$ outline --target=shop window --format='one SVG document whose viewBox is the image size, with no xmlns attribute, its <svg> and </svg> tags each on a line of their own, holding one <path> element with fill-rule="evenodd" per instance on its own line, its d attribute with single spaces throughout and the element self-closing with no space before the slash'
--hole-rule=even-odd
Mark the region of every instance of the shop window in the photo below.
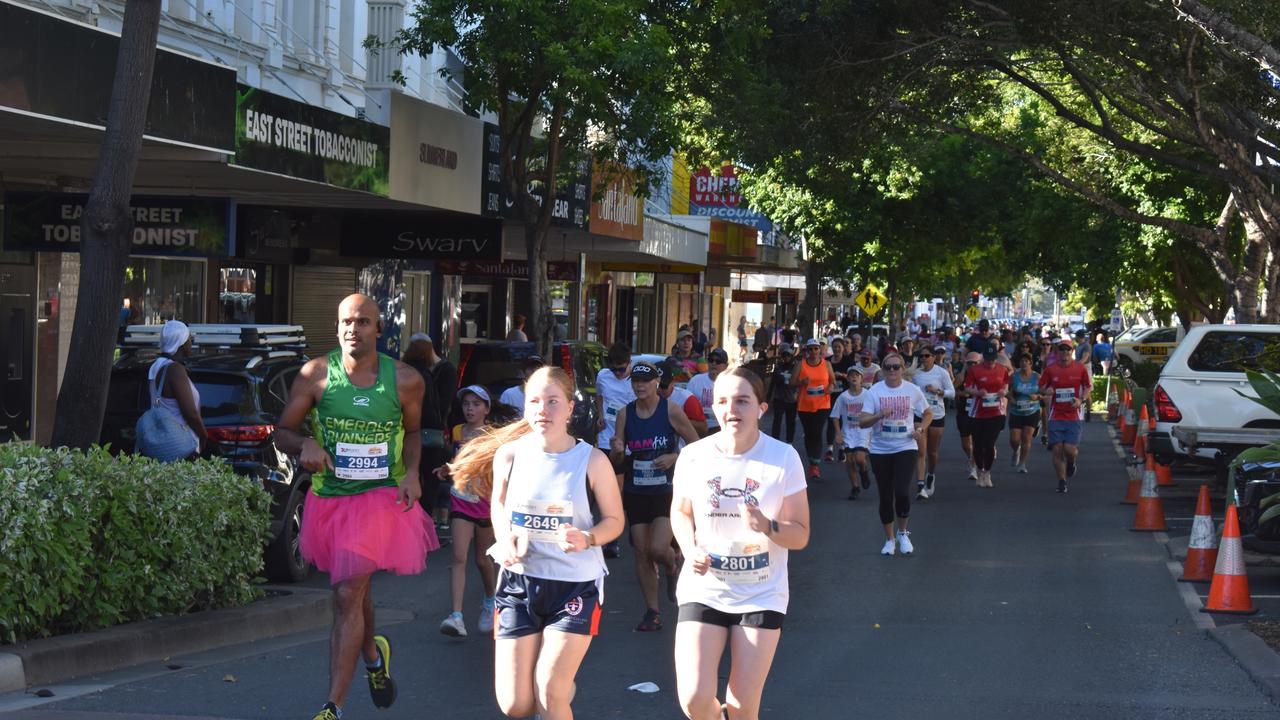
<svg viewBox="0 0 1280 720">
<path fill-rule="evenodd" d="M 130 324 L 160 324 L 172 318 L 190 323 L 203 321 L 206 263 L 202 260 L 133 257 L 125 270 L 125 296 L 130 302 Z"/>
<path fill-rule="evenodd" d="M 219 308 L 218 323 L 248 324 L 256 322 L 256 300 L 258 292 L 258 275 L 256 269 L 248 267 L 225 267 L 220 270 Z"/>
</svg>

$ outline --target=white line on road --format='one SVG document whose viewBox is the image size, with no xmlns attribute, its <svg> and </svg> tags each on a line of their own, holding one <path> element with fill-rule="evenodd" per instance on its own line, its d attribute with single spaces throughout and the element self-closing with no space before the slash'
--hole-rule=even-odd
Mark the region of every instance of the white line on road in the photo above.
<svg viewBox="0 0 1280 720">
<path fill-rule="evenodd" d="M 1167 567 L 1182 598 L 1188 610 L 1194 625 L 1199 629 L 1207 631 L 1216 627 L 1216 623 L 1211 615 L 1200 612 L 1203 603 L 1195 588 L 1189 583 L 1177 582 L 1177 578 L 1181 576 L 1183 568 L 1180 563 L 1171 560 L 1167 562 Z M 1164 533 L 1157 533 L 1158 536 Z"/>
</svg>

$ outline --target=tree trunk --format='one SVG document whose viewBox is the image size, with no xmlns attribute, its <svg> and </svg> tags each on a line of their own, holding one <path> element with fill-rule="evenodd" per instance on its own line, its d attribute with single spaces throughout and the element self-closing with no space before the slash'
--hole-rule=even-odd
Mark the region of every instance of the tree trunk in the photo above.
<svg viewBox="0 0 1280 720">
<path fill-rule="evenodd" d="M 1263 322 L 1270 323 L 1280 323 L 1280 253 L 1274 245 L 1269 252 L 1269 260 L 1266 272 L 1266 301 L 1265 301 Z"/>
<path fill-rule="evenodd" d="M 1253 214 L 1247 211 L 1241 213 L 1245 228 L 1246 244 L 1237 275 L 1232 280 L 1231 286 L 1232 302 L 1235 312 L 1235 321 L 1240 324 L 1257 322 L 1259 313 L 1258 296 L 1265 262 L 1270 248 L 1268 228 L 1263 226 Z"/>
<path fill-rule="evenodd" d="M 130 200 L 149 101 L 161 8 L 161 0 L 132 0 L 126 6 L 104 137 L 91 191 L 81 223 L 81 266 L 75 315 L 64 379 L 57 401 L 52 438 L 52 445 L 86 449 L 99 439 L 106 403 L 126 266 L 132 242 L 133 221 L 130 211 Z"/>
<path fill-rule="evenodd" d="M 550 295 L 546 259 L 546 239 L 549 228 L 536 221 L 525 224 L 525 239 L 529 270 L 529 295 L 526 326 L 530 340 L 534 342 L 540 354 L 552 363 L 551 353 L 554 336 L 554 319 L 550 306 Z"/>
<path fill-rule="evenodd" d="M 822 297 L 823 268 L 821 263 L 814 259 L 810 259 L 806 271 L 806 292 L 804 302 L 802 306 L 802 314 L 810 325 L 799 329 L 808 337 L 817 337 L 816 330 L 819 324 L 818 316 L 820 312 Z"/>
</svg>

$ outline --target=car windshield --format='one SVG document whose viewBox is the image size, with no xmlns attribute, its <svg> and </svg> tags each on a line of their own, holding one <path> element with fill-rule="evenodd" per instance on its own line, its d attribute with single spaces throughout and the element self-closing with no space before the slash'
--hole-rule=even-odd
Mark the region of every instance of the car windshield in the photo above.
<svg viewBox="0 0 1280 720">
<path fill-rule="evenodd" d="M 1280 372 L 1280 333 L 1262 333 L 1224 330 L 1206 333 L 1187 360 L 1188 367 L 1194 371 L 1239 373 L 1249 370 L 1265 370 L 1271 372 Z"/>
<path fill-rule="evenodd" d="M 1148 327 L 1132 327 L 1125 330 L 1116 337 L 1113 342 L 1118 343 L 1134 342 L 1146 334 L 1151 332 L 1156 328 Z"/>
</svg>

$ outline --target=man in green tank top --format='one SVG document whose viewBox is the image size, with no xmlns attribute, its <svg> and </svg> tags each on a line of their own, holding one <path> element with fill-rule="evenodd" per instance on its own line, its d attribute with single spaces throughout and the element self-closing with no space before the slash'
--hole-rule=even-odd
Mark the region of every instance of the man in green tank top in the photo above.
<svg viewBox="0 0 1280 720">
<path fill-rule="evenodd" d="M 311 491 L 306 501 L 301 539 L 303 555 L 330 574 L 333 590 L 333 626 L 331 631 L 329 696 L 315 720 L 338 720 L 358 657 L 364 657 L 373 703 L 382 709 L 393 704 L 396 692 L 390 673 L 391 647 L 386 637 L 375 635 L 371 583 L 372 572 L 420 573 L 435 533 L 417 502 L 421 494 L 419 475 L 420 417 L 424 387 L 421 375 L 412 368 L 376 351 L 376 342 L 382 330 L 378 306 L 371 298 L 357 293 L 344 299 L 338 309 L 337 333 L 341 348 L 307 363 L 296 378 L 274 439 L 279 450 L 300 458 L 300 465 L 311 473 Z M 308 419 L 311 437 L 299 432 Z"/>
</svg>

